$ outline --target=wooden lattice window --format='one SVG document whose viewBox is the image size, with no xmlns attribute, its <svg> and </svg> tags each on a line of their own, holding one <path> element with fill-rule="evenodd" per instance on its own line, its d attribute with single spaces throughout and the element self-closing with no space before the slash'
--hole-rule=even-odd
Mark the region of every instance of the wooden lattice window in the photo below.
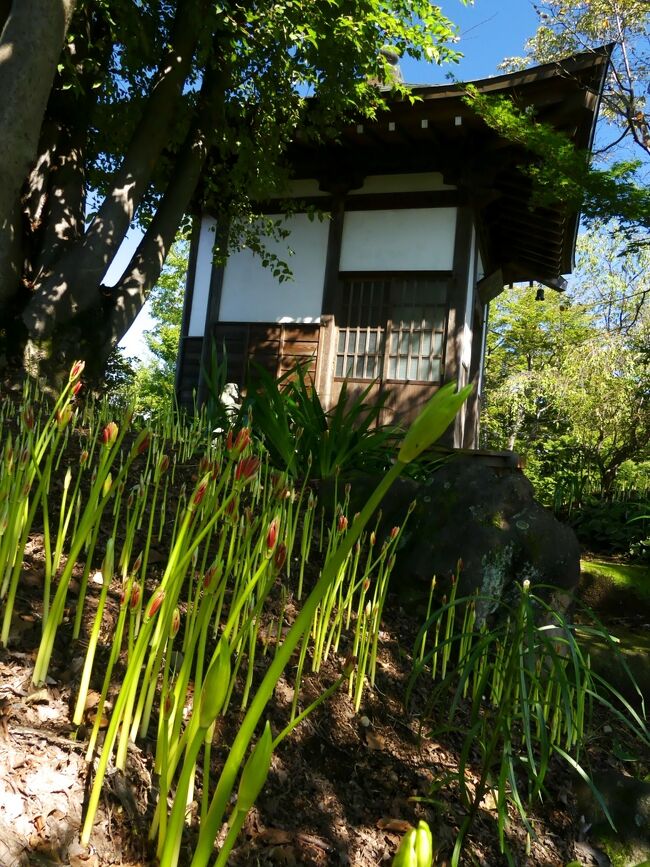
<svg viewBox="0 0 650 867">
<path fill-rule="evenodd" d="M 400 381 L 440 382 L 443 374 L 444 338 L 447 313 L 447 278 L 424 275 L 397 275 L 389 277 L 346 277 L 343 281 L 342 301 L 337 319 L 339 328 L 335 373 L 338 378 L 395 380 Z"/>
</svg>

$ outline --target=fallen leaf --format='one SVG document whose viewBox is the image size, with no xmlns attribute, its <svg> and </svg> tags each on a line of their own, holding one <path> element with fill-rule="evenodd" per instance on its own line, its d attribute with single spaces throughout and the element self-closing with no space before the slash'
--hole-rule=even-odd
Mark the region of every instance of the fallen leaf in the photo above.
<svg viewBox="0 0 650 867">
<path fill-rule="evenodd" d="M 408 821 L 394 818 L 381 818 L 376 824 L 379 829 L 391 832 L 401 833 L 399 834 L 405 833 L 412 829 L 412 825 Z"/>
</svg>

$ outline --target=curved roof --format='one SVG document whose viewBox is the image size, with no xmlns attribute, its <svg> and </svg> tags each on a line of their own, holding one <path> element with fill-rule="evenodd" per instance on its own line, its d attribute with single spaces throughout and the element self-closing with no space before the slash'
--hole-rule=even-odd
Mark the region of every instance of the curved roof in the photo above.
<svg viewBox="0 0 650 867">
<path fill-rule="evenodd" d="M 297 140 L 289 151 L 295 178 L 314 177 L 331 182 L 337 178 L 358 178 L 372 174 L 432 171 L 442 172 L 446 183 L 457 186 L 462 201 L 474 207 L 486 274 L 501 268 L 504 283 L 537 280 L 560 290 L 564 285 L 560 275 L 571 272 L 579 215 L 562 204 L 543 207 L 531 207 L 531 181 L 520 169 L 534 160 L 522 145 L 506 140 L 493 130 L 463 101 L 464 84 L 411 87 L 411 92 L 419 98 L 415 103 L 386 95 L 386 110 L 379 113 L 376 120 L 345 127 L 334 142 L 320 145 Z M 533 107 L 536 119 L 564 132 L 580 149 L 591 149 L 598 107 L 612 46 L 607 46 L 557 62 L 472 82 L 481 93 L 508 96 L 519 108 Z"/>
</svg>

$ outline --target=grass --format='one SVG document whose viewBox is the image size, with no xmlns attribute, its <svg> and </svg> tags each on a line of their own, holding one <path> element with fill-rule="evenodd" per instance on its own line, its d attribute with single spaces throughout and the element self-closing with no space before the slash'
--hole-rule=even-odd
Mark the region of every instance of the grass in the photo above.
<svg viewBox="0 0 650 867">
<path fill-rule="evenodd" d="M 591 576 L 597 579 L 605 579 L 612 584 L 619 590 L 629 591 L 650 605 L 650 567 L 639 565 L 633 565 L 593 560 L 581 560 L 581 574 Z"/>
</svg>

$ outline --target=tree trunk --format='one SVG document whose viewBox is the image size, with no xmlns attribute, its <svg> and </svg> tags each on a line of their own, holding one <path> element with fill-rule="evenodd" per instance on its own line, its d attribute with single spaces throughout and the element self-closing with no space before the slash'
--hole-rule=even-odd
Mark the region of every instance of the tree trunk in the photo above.
<svg viewBox="0 0 650 867">
<path fill-rule="evenodd" d="M 205 165 L 208 153 L 223 126 L 223 111 L 229 78 L 229 72 L 223 69 L 218 73 L 210 73 L 206 78 L 195 121 L 187 137 L 177 161 L 175 170 L 164 196 L 150 225 L 127 268 L 112 291 L 114 301 L 108 315 L 103 354 L 106 356 L 125 334 L 139 312 L 160 275 L 167 254 L 189 205 Z"/>
<path fill-rule="evenodd" d="M 16 206 L 20 189 L 36 152 L 42 120 L 53 82 L 67 29 L 76 0 L 16 0 L 11 7 L 0 36 L 0 183 L 0 234 L 10 231 L 15 222 Z M 17 292 L 18 285 L 9 278 L 14 268 L 5 260 L 10 251 L 5 244 L 0 250 L 0 306 Z"/>
<path fill-rule="evenodd" d="M 32 338 L 41 339 L 49 337 L 57 326 L 67 322 L 79 313 L 89 310 L 100 302 L 99 287 L 108 267 L 126 234 L 138 206 L 148 187 L 159 156 L 167 141 L 204 21 L 205 2 L 198 6 L 189 0 L 181 0 L 178 5 L 171 45 L 160 66 L 159 72 L 121 166 L 115 174 L 112 189 L 105 199 L 91 225 L 81 240 L 62 255 L 56 264 L 36 287 L 34 294 L 22 317 Z"/>
</svg>

